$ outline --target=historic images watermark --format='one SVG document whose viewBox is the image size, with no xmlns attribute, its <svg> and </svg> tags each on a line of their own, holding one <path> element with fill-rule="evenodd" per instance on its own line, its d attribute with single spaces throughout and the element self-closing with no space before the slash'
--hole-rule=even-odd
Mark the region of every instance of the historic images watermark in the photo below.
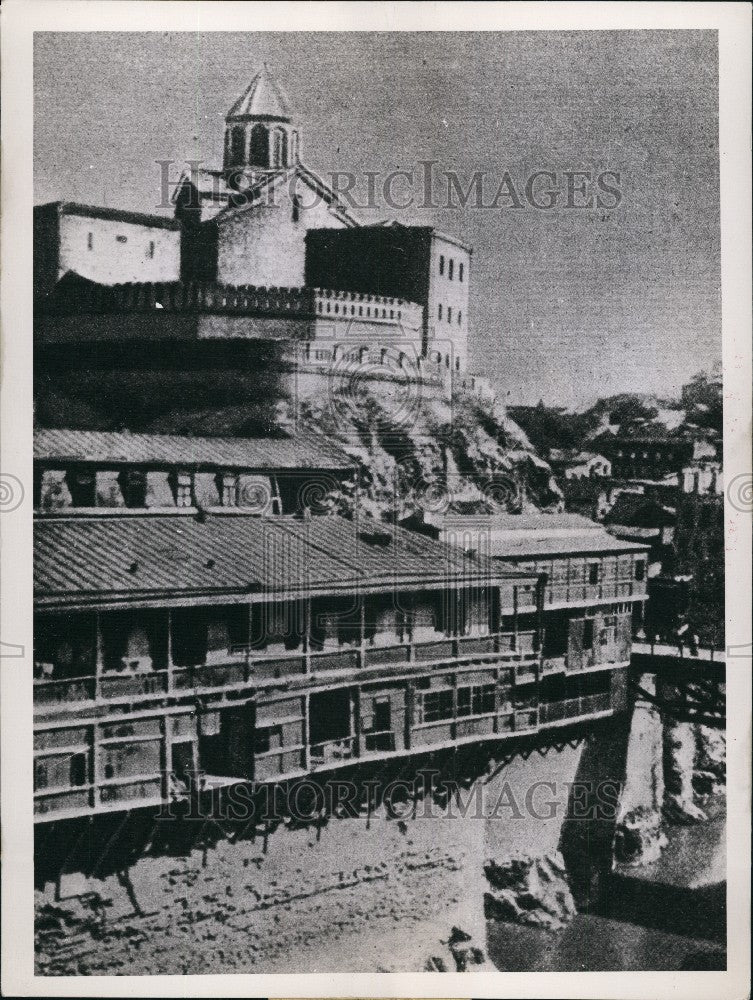
<svg viewBox="0 0 753 1000">
<path fill-rule="evenodd" d="M 305 825 L 325 823 L 331 818 L 340 819 L 431 820 L 435 819 L 522 820 L 614 821 L 617 816 L 622 785 L 616 780 L 578 781 L 539 780 L 521 788 L 503 779 L 491 791 L 481 779 L 467 786 L 453 779 L 442 779 L 438 770 L 426 768 L 417 770 L 410 779 L 401 778 L 384 781 L 376 778 L 359 781 L 337 778 L 316 781 L 308 778 L 286 784 L 259 784 L 237 781 L 216 788 L 203 772 L 192 770 L 180 773 L 166 772 L 164 776 L 172 793 L 155 818 L 162 820 L 224 821 L 272 825 L 290 823 Z"/>
<path fill-rule="evenodd" d="M 519 210 L 550 211 L 556 209 L 610 210 L 618 208 L 623 200 L 623 172 L 615 169 L 536 169 L 516 177 L 509 169 L 500 172 L 479 170 L 466 174 L 440 167 L 438 160 L 423 160 L 411 168 L 387 171 L 331 171 L 322 178 L 337 198 L 351 210 L 388 209 L 397 211 L 446 209 Z M 251 170 L 218 171 L 206 169 L 202 160 L 173 161 L 155 160 L 159 168 L 160 209 L 172 208 L 174 194 L 187 180 L 198 193 L 198 178 L 201 173 L 201 190 L 216 200 L 232 191 L 234 204 L 242 204 L 244 198 L 251 204 L 279 205 L 282 192 L 296 199 L 300 210 L 312 209 L 325 200 L 325 192 L 299 185 L 295 171 L 273 184 L 261 183 L 265 174 Z M 183 206 L 198 208 L 187 201 Z"/>
</svg>

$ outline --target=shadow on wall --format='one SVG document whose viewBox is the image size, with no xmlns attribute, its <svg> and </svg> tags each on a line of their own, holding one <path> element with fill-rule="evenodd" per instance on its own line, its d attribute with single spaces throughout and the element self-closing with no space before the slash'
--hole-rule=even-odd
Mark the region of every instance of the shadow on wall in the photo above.
<svg viewBox="0 0 753 1000">
<path fill-rule="evenodd" d="M 559 849 L 564 859 L 573 896 L 580 911 L 601 912 L 603 908 L 601 897 L 612 863 L 612 847 L 617 815 L 611 816 L 610 810 L 603 807 L 601 790 L 606 783 L 612 788 L 623 785 L 624 780 L 632 713 L 628 711 L 612 718 L 610 726 L 597 729 L 584 747 L 568 804 L 567 816 L 562 826 Z"/>
</svg>

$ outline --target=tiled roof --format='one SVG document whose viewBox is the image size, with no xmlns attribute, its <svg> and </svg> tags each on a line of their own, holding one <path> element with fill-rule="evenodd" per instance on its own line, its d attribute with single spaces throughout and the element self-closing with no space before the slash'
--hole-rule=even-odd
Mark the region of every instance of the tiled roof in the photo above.
<svg viewBox="0 0 753 1000">
<path fill-rule="evenodd" d="M 306 431 L 292 437 L 264 438 L 198 437 L 57 429 L 39 429 L 34 432 L 34 459 L 48 463 L 57 461 L 193 467 L 229 468 L 263 470 L 342 470 L 354 467 L 353 461 L 326 438 Z"/>
<path fill-rule="evenodd" d="M 522 559 L 542 556 L 596 554 L 604 554 L 643 550 L 645 546 L 622 541 L 603 531 L 592 532 L 582 534 L 562 536 L 546 536 L 534 537 L 528 536 L 517 538 L 513 535 L 492 536 L 488 547 L 481 550 L 486 555 L 496 558 L 509 558 Z"/>
<path fill-rule="evenodd" d="M 601 529 L 598 524 L 579 514 L 567 512 L 561 513 L 508 514 L 480 515 L 456 515 L 449 513 L 443 517 L 443 527 L 454 526 L 456 522 L 458 527 L 484 527 L 495 532 L 534 531 L 545 533 L 554 531 L 577 529 L 582 532 Z"/>
<path fill-rule="evenodd" d="M 331 515 L 302 520 L 289 517 L 260 518 L 238 514 L 214 515 L 127 515 L 72 518 L 53 518 L 36 522 L 34 533 L 34 596 L 40 606 L 78 606 L 151 600 L 184 600 L 190 597 L 237 599 L 254 592 L 352 592 L 357 586 L 370 591 L 429 585 L 442 586 L 453 580 L 485 582 L 490 572 L 495 579 L 518 575 L 476 560 L 455 549 L 425 537 L 366 519 L 352 522 Z"/>
</svg>

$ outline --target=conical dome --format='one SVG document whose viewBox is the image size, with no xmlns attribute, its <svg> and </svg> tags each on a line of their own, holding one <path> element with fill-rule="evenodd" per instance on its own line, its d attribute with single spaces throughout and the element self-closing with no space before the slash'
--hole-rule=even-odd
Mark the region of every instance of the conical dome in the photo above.
<svg viewBox="0 0 753 1000">
<path fill-rule="evenodd" d="M 284 89 L 273 79 L 265 63 L 261 70 L 256 74 L 248 87 L 226 115 L 224 168 L 228 177 L 244 176 L 251 172 L 285 169 L 297 163 L 299 158 L 299 133 L 292 125 L 289 102 Z"/>
<path fill-rule="evenodd" d="M 246 119 L 250 118 L 271 119 L 289 122 L 291 118 L 289 101 L 283 89 L 271 76 L 265 63 L 262 68 L 254 77 L 246 91 L 241 95 L 227 114 L 226 119 Z"/>
</svg>

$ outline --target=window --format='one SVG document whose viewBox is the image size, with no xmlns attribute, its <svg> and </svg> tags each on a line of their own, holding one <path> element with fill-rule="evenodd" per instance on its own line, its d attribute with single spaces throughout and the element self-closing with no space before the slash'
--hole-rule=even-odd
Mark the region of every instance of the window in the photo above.
<svg viewBox="0 0 753 1000">
<path fill-rule="evenodd" d="M 292 131 L 290 138 L 290 159 L 292 164 L 298 162 L 298 156 L 299 154 L 298 149 L 299 139 L 297 131 Z"/>
<path fill-rule="evenodd" d="M 87 754 L 78 752 L 72 755 L 70 762 L 70 784 L 75 787 L 85 785 L 87 781 Z"/>
<path fill-rule="evenodd" d="M 447 322 L 450 323 L 452 322 L 452 307 L 448 307 L 447 312 Z"/>
<path fill-rule="evenodd" d="M 177 473 L 173 478 L 175 501 L 177 507 L 188 507 L 193 506 L 193 499 L 192 478 L 190 473 Z"/>
<path fill-rule="evenodd" d="M 150 259 L 154 259 L 155 247 L 155 242 L 150 240 L 148 248 L 148 256 Z"/>
<path fill-rule="evenodd" d="M 254 733 L 254 753 L 259 754 L 266 753 L 278 749 L 282 746 L 282 731 L 280 726 L 271 726 L 269 727 L 257 728 Z"/>
<path fill-rule="evenodd" d="M 455 363 L 455 367 L 456 371 L 460 371 L 460 358 L 456 356 Z"/>
<path fill-rule="evenodd" d="M 450 367 L 450 357 L 448 353 L 445 357 L 445 365 L 448 370 Z"/>
<path fill-rule="evenodd" d="M 589 618 L 584 620 L 583 643 L 583 649 L 590 649 L 593 647 L 594 633 L 594 620 Z"/>
<path fill-rule="evenodd" d="M 588 581 L 590 585 L 595 585 L 599 583 L 599 572 L 600 568 L 598 563 L 590 563 L 588 567 Z"/>
<path fill-rule="evenodd" d="M 250 149 L 250 164 L 258 166 L 267 166 L 269 155 L 269 140 L 267 128 L 261 124 L 255 124 L 251 132 Z"/>
<path fill-rule="evenodd" d="M 445 259 L 443 255 L 440 255 L 439 260 L 439 273 L 441 277 L 444 273 L 444 269 Z"/>
<path fill-rule="evenodd" d="M 645 578 L 645 572 L 646 564 L 644 560 L 638 560 L 635 564 L 635 581 L 643 581 Z"/>
<path fill-rule="evenodd" d="M 245 144 L 245 129 L 240 126 L 233 128 L 231 135 L 231 161 L 233 165 L 242 164 L 244 160 Z"/>
<path fill-rule="evenodd" d="M 87 237 L 87 247 L 89 251 L 93 250 L 94 243 L 93 236 L 93 232 L 88 232 Z"/>
<path fill-rule="evenodd" d="M 458 688 L 458 716 L 478 715 L 491 713 L 495 711 L 495 693 L 494 684 L 480 686 L 464 687 Z"/>
<path fill-rule="evenodd" d="M 458 315 L 458 319 L 457 321 L 459 326 L 463 325 L 462 324 L 462 312 L 463 311 L 459 310 Z"/>
<path fill-rule="evenodd" d="M 464 265 L 463 262 L 459 262 L 459 268 L 458 281 L 463 282 L 464 269 Z"/>
<path fill-rule="evenodd" d="M 454 272 L 454 260 L 449 258 L 449 263 L 448 274 L 449 280 L 453 280 Z"/>
<path fill-rule="evenodd" d="M 438 306 L 438 318 L 441 322 L 442 319 L 443 309 L 441 302 Z"/>
<path fill-rule="evenodd" d="M 451 690 L 442 690 L 440 691 L 430 691 L 421 695 L 418 702 L 419 714 L 419 722 L 431 722 L 453 718 L 453 698 Z"/>
</svg>

